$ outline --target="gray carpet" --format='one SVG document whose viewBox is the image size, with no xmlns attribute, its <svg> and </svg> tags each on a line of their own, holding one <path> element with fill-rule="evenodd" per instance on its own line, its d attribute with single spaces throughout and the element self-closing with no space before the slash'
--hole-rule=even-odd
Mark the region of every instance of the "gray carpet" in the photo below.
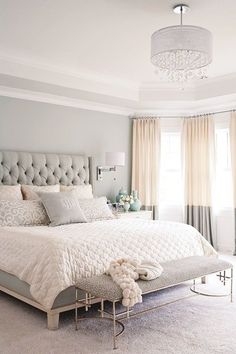
<svg viewBox="0 0 236 354">
<path fill-rule="evenodd" d="M 46 326 L 46 317 L 43 313 L 0 292 L 0 354 L 7 354 L 57 354 L 68 354 L 77 353 L 82 354 L 103 353 L 168 354 L 214 354 L 218 353 L 227 354 L 236 354 L 236 302 L 231 304 L 228 298 L 211 298 L 200 296 L 195 296 L 172 304 L 149 313 L 144 316 L 136 317 L 127 322 L 125 332 L 118 340 L 119 350 L 112 351 L 111 330 L 111 322 L 88 320 L 80 322 L 80 330 L 76 332 L 74 326 L 74 312 L 68 312 L 61 315 L 59 331 L 47 331 Z M 160 292 L 157 296 L 152 295 L 146 296 L 143 306 L 151 306 L 171 300 L 181 296 L 190 295 L 188 283 L 180 286 Z M 216 281 L 214 277 L 208 286 L 212 288 Z M 96 314 L 97 306 L 91 311 L 91 315 Z M 80 315 L 85 313 L 81 310 Z"/>
</svg>

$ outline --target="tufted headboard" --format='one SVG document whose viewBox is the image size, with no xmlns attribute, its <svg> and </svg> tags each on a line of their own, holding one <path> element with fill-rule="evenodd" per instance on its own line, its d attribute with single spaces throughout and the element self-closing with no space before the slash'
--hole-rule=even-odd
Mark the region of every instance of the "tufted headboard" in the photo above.
<svg viewBox="0 0 236 354">
<path fill-rule="evenodd" d="M 70 185 L 86 184 L 91 183 L 90 164 L 90 160 L 87 156 L 73 155 L 54 154 L 4 151 L 0 151 L 0 184 L 10 185 L 21 184 L 31 184 L 40 186 L 57 184 Z"/>
</svg>

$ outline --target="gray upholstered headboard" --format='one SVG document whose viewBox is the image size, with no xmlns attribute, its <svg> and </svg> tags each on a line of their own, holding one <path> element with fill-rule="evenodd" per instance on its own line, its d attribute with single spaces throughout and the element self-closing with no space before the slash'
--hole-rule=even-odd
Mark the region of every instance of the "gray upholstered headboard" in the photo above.
<svg viewBox="0 0 236 354">
<path fill-rule="evenodd" d="M 48 185 L 58 184 L 59 183 L 65 185 L 74 185 L 91 183 L 90 164 L 89 158 L 85 156 L 75 155 L 52 154 L 40 153 L 17 152 L 9 151 L 0 151 L 0 184 L 10 185 L 21 184 Z"/>
</svg>

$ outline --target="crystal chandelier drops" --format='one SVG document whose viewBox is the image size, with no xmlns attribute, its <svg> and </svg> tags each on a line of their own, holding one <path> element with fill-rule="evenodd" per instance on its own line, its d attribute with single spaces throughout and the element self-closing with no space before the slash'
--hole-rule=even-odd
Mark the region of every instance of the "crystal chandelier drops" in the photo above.
<svg viewBox="0 0 236 354">
<path fill-rule="evenodd" d="M 196 26 L 182 25 L 182 15 L 188 10 L 188 6 L 180 4 L 174 7 L 174 12 L 180 14 L 180 25 L 167 27 L 154 32 L 151 38 L 151 63 L 156 66 L 161 77 L 166 78 L 170 81 L 186 82 L 192 79 L 201 78 L 205 78 L 207 75 L 208 66 L 212 61 L 212 36 L 211 32 L 204 28 Z"/>
</svg>

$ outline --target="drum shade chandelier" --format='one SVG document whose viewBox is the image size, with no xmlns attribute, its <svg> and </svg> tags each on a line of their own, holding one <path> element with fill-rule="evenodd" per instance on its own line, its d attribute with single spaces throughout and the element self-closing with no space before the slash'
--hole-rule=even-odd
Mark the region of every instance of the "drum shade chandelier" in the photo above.
<svg viewBox="0 0 236 354">
<path fill-rule="evenodd" d="M 174 7 L 173 10 L 175 13 L 180 14 L 180 25 L 166 27 L 156 31 L 152 34 L 151 41 L 151 61 L 158 69 L 159 73 L 170 81 L 177 81 L 184 82 L 196 78 L 205 78 L 207 73 L 208 66 L 212 61 L 212 36 L 211 32 L 204 28 L 196 26 L 187 25 L 183 25 L 183 14 L 189 10 L 189 6 L 181 4 Z"/>
</svg>

